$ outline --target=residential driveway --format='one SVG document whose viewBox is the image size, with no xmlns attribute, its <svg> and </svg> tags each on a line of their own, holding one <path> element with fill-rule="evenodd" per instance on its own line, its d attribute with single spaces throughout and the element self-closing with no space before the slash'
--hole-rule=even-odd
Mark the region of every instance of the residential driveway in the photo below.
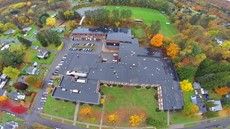
<svg viewBox="0 0 230 129">
<path fill-rule="evenodd" d="M 46 76 L 43 81 L 43 85 L 40 91 L 41 92 L 38 92 L 36 97 L 34 101 L 34 105 L 32 109 L 32 113 L 27 115 L 23 116 L 27 124 L 33 125 L 33 122 L 37 122 L 47 126 L 54 127 L 59 127 L 63 129 L 80 129 L 80 128 L 68 125 L 63 124 L 41 118 L 39 114 L 40 110 L 37 109 L 43 106 L 41 104 L 41 99 L 43 92 L 45 92 L 47 87 L 49 87 L 48 84 L 48 82 L 52 74 L 55 70 L 55 66 L 57 66 L 61 60 L 62 58 L 69 50 L 68 50 L 72 42 L 71 40 L 64 38 L 62 40 L 64 43 L 63 49 L 59 52 L 58 53 L 58 54 L 54 60 L 50 68 L 47 72 Z"/>
</svg>

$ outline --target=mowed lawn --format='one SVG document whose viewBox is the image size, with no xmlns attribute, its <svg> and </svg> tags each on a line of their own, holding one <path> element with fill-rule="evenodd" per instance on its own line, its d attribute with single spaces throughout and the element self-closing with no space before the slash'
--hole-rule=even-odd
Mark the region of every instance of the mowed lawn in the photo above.
<svg viewBox="0 0 230 129">
<path fill-rule="evenodd" d="M 40 64 L 51 64 L 56 55 L 54 52 L 50 52 L 49 57 L 46 59 L 38 59 L 36 55 L 37 55 L 38 51 L 36 50 L 28 49 L 25 51 L 24 60 L 26 62 L 36 62 Z"/>
<path fill-rule="evenodd" d="M 184 115 L 180 112 L 176 112 L 176 113 L 170 115 L 171 124 L 184 123 L 188 122 L 197 121 L 201 119 L 201 117 L 193 118 L 189 118 Z M 194 91 L 191 91 L 187 92 L 183 92 L 184 102 L 191 102 L 191 98 L 190 97 L 194 95 Z"/>
<path fill-rule="evenodd" d="M 70 102 L 65 102 L 62 100 L 57 100 L 49 95 L 47 97 L 46 103 L 43 110 L 44 112 L 44 113 L 60 117 L 73 120 L 74 119 L 75 105 L 74 103 Z"/>
<path fill-rule="evenodd" d="M 123 120 L 122 125 L 127 125 L 129 117 L 132 115 L 137 114 L 144 114 L 146 118 L 151 117 L 160 120 L 165 120 L 165 123 L 167 117 L 165 112 L 159 111 L 161 112 L 156 112 L 157 100 L 155 100 L 154 95 L 156 94 L 156 90 L 152 88 L 150 89 L 140 89 L 128 87 L 121 87 L 123 88 L 115 87 L 107 87 L 103 86 L 105 87 L 101 87 L 101 91 L 106 95 L 105 104 L 105 111 L 107 115 L 112 113 L 116 113 L 121 116 L 119 117 L 124 117 Z"/>
<path fill-rule="evenodd" d="M 117 9 L 121 10 L 128 9 L 132 11 L 132 16 L 133 18 L 142 19 L 144 20 L 144 23 L 149 24 L 153 21 L 160 21 L 161 25 L 161 28 L 160 33 L 167 37 L 171 37 L 176 34 L 177 34 L 177 31 L 175 27 L 171 24 L 166 24 L 166 22 L 169 22 L 169 18 L 168 20 L 167 16 L 156 10 L 143 8 L 135 7 L 119 6 L 106 6 L 106 9 L 110 10 Z"/>
</svg>

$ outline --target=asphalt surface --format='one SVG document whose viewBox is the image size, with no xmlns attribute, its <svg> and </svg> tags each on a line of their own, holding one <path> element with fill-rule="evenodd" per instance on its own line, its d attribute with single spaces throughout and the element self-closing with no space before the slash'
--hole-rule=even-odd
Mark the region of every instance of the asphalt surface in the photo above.
<svg viewBox="0 0 230 129">
<path fill-rule="evenodd" d="M 46 76 L 43 81 L 44 81 L 43 85 L 40 91 L 41 92 L 38 92 L 36 97 L 34 101 L 35 101 L 33 108 L 31 113 L 23 116 L 21 116 L 25 119 L 26 123 L 27 124 L 31 125 L 35 122 L 38 123 L 51 127 L 55 128 L 57 127 L 63 129 L 81 129 L 81 128 L 73 126 L 60 123 L 55 122 L 50 120 L 48 120 L 41 118 L 39 114 L 42 110 L 39 110 L 37 109 L 44 106 L 41 103 L 41 99 L 42 95 L 46 90 L 47 87 L 49 87 L 48 84 L 49 80 L 52 75 L 52 74 L 55 70 L 55 66 L 57 66 L 60 62 L 61 61 L 63 56 L 67 53 L 68 53 L 69 50 L 68 50 L 72 42 L 70 39 L 65 39 L 63 38 L 62 40 L 64 43 L 63 49 L 61 51 L 56 54 L 58 54 L 54 60 L 50 68 L 47 72 Z"/>
<path fill-rule="evenodd" d="M 187 128 L 184 129 L 208 129 L 217 128 L 230 129 L 226 126 L 230 125 L 230 119 L 225 119 L 227 120 L 218 121 L 209 123 L 205 123 L 200 125 Z"/>
</svg>

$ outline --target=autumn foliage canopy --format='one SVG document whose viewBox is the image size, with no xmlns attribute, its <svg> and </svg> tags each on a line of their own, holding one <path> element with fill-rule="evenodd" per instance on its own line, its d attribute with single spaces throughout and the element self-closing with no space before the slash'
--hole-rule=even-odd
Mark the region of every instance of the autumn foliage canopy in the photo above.
<svg viewBox="0 0 230 129">
<path fill-rule="evenodd" d="M 156 47 L 161 47 L 163 43 L 163 35 L 159 34 L 158 34 L 154 36 L 153 37 L 151 40 L 151 45 L 155 46 Z"/>
<path fill-rule="evenodd" d="M 188 80 L 184 80 L 180 82 L 180 85 L 183 92 L 193 91 L 191 90 L 193 90 L 193 86 L 192 86 L 191 82 L 188 81 Z"/>
<path fill-rule="evenodd" d="M 179 46 L 178 45 L 174 43 L 170 43 L 170 44 L 167 48 L 167 55 L 173 58 L 175 58 L 179 52 L 180 50 Z"/>
<path fill-rule="evenodd" d="M 111 113 L 108 117 L 109 122 L 114 123 L 116 123 L 118 120 L 118 115 L 114 113 L 112 115 Z"/>
<path fill-rule="evenodd" d="M 144 120 L 144 115 L 132 115 L 131 117 L 130 115 L 129 124 L 132 126 L 139 126 Z"/>
<path fill-rule="evenodd" d="M 81 109 L 79 113 L 82 115 L 89 116 L 92 114 L 92 108 L 88 106 L 89 107 L 85 107 Z"/>
<path fill-rule="evenodd" d="M 214 90 L 217 94 L 221 95 L 225 95 L 229 93 L 230 92 L 230 88 L 226 86 L 220 88 L 218 88 Z"/>
</svg>

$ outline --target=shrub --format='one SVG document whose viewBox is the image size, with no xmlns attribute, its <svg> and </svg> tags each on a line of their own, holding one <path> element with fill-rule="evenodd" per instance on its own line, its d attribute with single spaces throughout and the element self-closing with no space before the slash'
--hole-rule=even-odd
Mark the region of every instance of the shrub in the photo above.
<svg viewBox="0 0 230 129">
<path fill-rule="evenodd" d="M 149 89 L 152 87 L 148 86 L 144 88 Z"/>
<path fill-rule="evenodd" d="M 114 87 L 118 86 L 116 84 L 112 84 L 113 88 Z"/>
<path fill-rule="evenodd" d="M 149 125 L 154 126 L 159 128 L 160 127 L 166 127 L 167 123 L 163 120 L 159 120 L 151 118 L 147 118 L 146 120 L 146 124 Z"/>
<path fill-rule="evenodd" d="M 118 85 L 119 88 L 122 88 L 124 86 L 122 85 Z"/>
<path fill-rule="evenodd" d="M 141 86 L 134 86 L 137 88 L 141 88 Z"/>
</svg>

